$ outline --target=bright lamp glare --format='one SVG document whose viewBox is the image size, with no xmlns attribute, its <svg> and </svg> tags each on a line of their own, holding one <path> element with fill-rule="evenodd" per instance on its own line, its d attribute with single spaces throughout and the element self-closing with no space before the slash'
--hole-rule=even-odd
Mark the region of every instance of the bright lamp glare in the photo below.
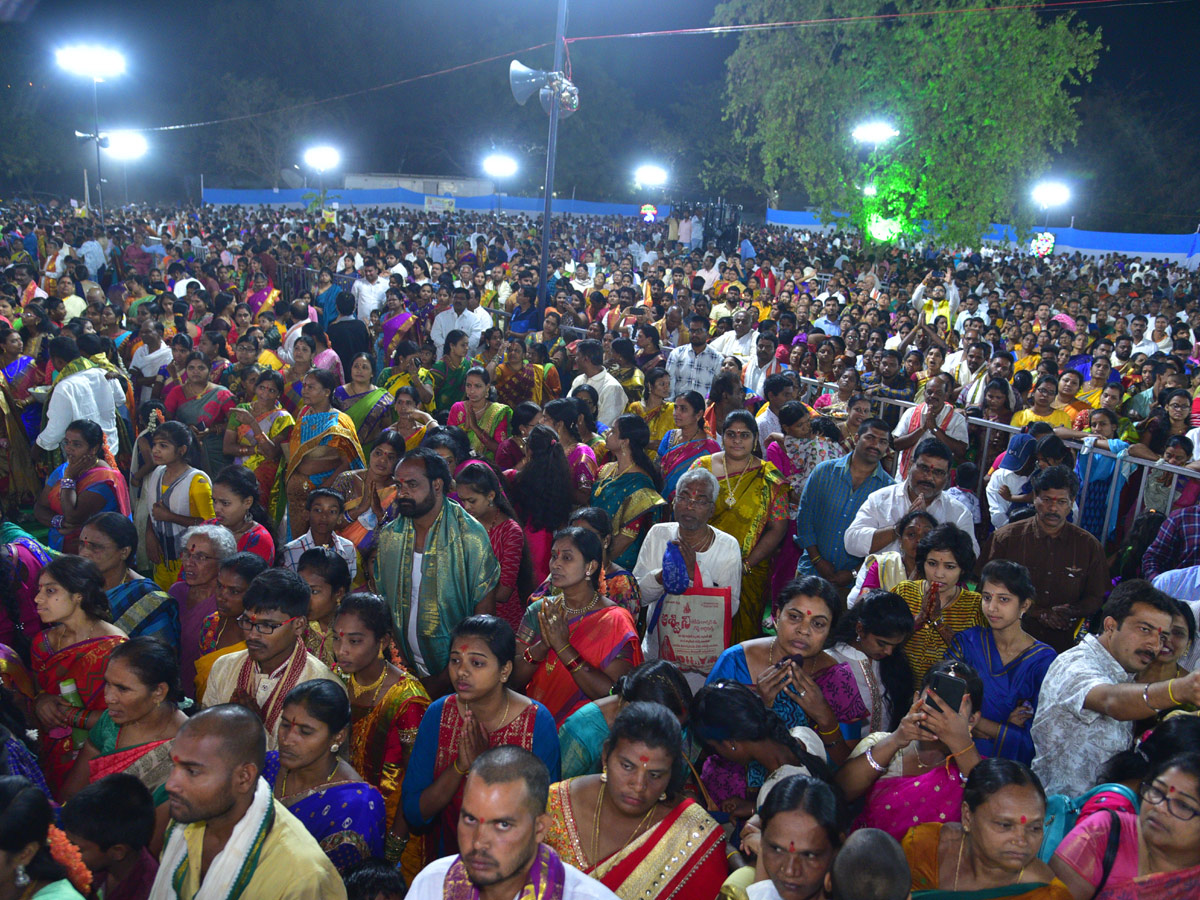
<svg viewBox="0 0 1200 900">
<path fill-rule="evenodd" d="M 863 192 L 864 196 L 871 197 L 877 196 L 878 191 L 876 185 L 872 184 L 868 184 L 863 188 Z"/>
<path fill-rule="evenodd" d="M 852 135 L 855 141 L 862 143 L 880 144 L 894 137 L 898 136 L 899 132 L 886 122 L 877 121 L 861 124 L 853 130 Z"/>
<path fill-rule="evenodd" d="M 868 232 L 873 239 L 881 243 L 887 243 L 896 239 L 901 233 L 901 223 L 895 219 L 874 215 L 869 218 L 867 225 Z"/>
<path fill-rule="evenodd" d="M 148 151 L 148 142 L 142 133 L 127 131 L 116 131 L 108 134 L 108 145 L 105 151 L 113 158 L 123 161 L 129 161 L 142 157 Z"/>
<path fill-rule="evenodd" d="M 109 79 L 124 73 L 126 66 L 125 58 L 120 52 L 97 45 L 74 45 L 59 49 L 56 53 L 57 64 L 66 71 L 98 81 Z"/>
<path fill-rule="evenodd" d="M 667 171 L 660 166 L 652 164 L 645 164 L 637 168 L 634 174 L 636 183 L 640 186 L 649 187 L 659 187 L 666 183 L 668 176 Z"/>
<path fill-rule="evenodd" d="M 1044 209 L 1064 205 L 1070 198 L 1070 189 L 1062 182 L 1047 181 L 1036 185 L 1032 192 L 1033 201 Z"/>
<path fill-rule="evenodd" d="M 334 168 L 340 163 L 340 152 L 335 148 L 328 146 L 317 146 L 305 151 L 304 158 L 306 165 L 321 172 Z"/>
<path fill-rule="evenodd" d="M 517 160 L 505 154 L 492 154 L 483 159 L 483 169 L 488 176 L 499 179 L 509 178 L 516 174 L 518 167 Z"/>
</svg>

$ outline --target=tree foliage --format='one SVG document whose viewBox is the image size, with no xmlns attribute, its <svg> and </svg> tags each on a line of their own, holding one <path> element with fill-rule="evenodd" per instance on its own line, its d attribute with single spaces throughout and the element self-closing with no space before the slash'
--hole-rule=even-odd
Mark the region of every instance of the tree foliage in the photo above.
<svg viewBox="0 0 1200 900">
<path fill-rule="evenodd" d="M 727 24 L 849 17 L 859 21 L 746 33 L 727 62 L 725 111 L 742 143 L 761 161 L 767 186 L 776 190 L 803 189 L 826 218 L 840 208 L 862 225 L 875 215 L 897 219 L 907 232 L 925 224 L 944 241 L 975 243 L 991 222 L 1028 222 L 1030 184 L 1076 135 L 1078 120 L 1072 88 L 1090 79 L 1101 49 L 1100 34 L 1066 15 L 1052 16 L 1032 10 L 988 14 L 956 12 L 978 5 L 964 0 L 728 0 L 717 7 L 713 22 Z M 901 135 L 873 151 L 855 144 L 850 133 L 858 122 L 877 119 L 889 121 Z M 877 195 L 865 198 L 862 188 L 874 183 Z M 895 12 L 899 18 L 860 19 Z M 905 16 L 917 10 L 935 15 Z"/>
</svg>

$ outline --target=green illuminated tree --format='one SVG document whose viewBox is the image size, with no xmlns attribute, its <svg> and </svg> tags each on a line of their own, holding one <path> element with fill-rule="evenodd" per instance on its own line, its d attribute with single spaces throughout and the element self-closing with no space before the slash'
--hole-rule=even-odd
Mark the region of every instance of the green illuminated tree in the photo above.
<svg viewBox="0 0 1200 900">
<path fill-rule="evenodd" d="M 1034 10 L 993 13 L 961 12 L 979 4 L 962 0 L 729 0 L 716 7 L 714 23 L 731 24 L 832 18 L 857 19 L 815 26 L 744 33 L 727 64 L 725 112 L 743 143 L 761 159 L 767 184 L 774 189 L 803 189 L 827 218 L 835 208 L 848 212 L 862 225 L 872 216 L 896 219 L 910 233 L 926 221 L 936 236 L 950 243 L 975 243 L 991 222 L 1029 223 L 1032 217 L 1027 194 L 1034 179 L 1048 168 L 1052 155 L 1074 140 L 1078 124 L 1072 87 L 1089 80 L 1102 48 L 1100 34 L 1066 14 L 1054 16 Z M 901 134 L 875 150 L 855 144 L 850 134 L 857 123 L 874 119 L 888 120 Z M 865 184 L 875 185 L 875 197 L 863 197 Z"/>
</svg>

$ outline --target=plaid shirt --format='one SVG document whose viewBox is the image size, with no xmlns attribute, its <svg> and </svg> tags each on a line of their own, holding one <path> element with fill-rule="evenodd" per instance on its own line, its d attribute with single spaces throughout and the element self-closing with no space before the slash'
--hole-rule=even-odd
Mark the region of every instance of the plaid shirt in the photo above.
<svg viewBox="0 0 1200 900">
<path fill-rule="evenodd" d="M 666 366 L 671 378 L 673 397 L 693 389 L 707 398 L 712 382 L 720 370 L 722 356 L 708 345 L 698 355 L 689 343 L 672 351 Z"/>
<path fill-rule="evenodd" d="M 1200 564 L 1200 506 L 1191 506 L 1174 512 L 1167 516 L 1156 537 L 1146 552 L 1143 561 L 1143 576 L 1150 580 L 1167 571 L 1185 568 Z"/>
</svg>

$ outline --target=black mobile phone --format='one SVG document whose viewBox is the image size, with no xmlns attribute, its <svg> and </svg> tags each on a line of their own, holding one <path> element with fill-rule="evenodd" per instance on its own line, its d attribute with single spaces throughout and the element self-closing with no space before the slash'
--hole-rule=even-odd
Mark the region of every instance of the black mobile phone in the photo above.
<svg viewBox="0 0 1200 900">
<path fill-rule="evenodd" d="M 795 655 L 786 656 L 777 663 L 775 664 L 777 668 L 781 668 L 789 662 L 793 663 L 798 667 L 802 666 L 805 658 L 800 654 L 793 654 Z"/>
<path fill-rule="evenodd" d="M 967 684 L 965 680 L 959 677 L 942 673 L 935 673 L 932 678 L 929 687 L 943 701 L 949 705 L 950 711 L 955 712 L 959 709 L 963 697 L 967 691 Z M 927 697 L 927 704 L 934 709 L 941 712 L 941 708 L 931 697 Z"/>
</svg>

